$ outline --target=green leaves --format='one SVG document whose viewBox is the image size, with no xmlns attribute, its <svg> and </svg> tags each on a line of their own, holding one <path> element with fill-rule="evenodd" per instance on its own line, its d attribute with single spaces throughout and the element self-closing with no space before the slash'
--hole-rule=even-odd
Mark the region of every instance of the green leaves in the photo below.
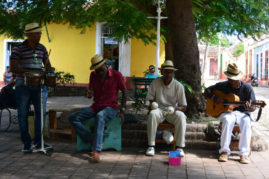
<svg viewBox="0 0 269 179">
<path fill-rule="evenodd" d="M 154 29 L 154 22 L 146 17 L 150 15 L 142 9 L 144 8 L 138 9 L 137 2 L 117 0 L 99 0 L 92 3 L 85 0 L 49 0 L 51 1 L 37 0 L 11 1 L 11 2 L 0 0 L 0 34 L 4 34 L 8 36 L 12 36 L 14 38 L 23 38 L 23 31 L 25 24 L 32 22 L 38 22 L 42 24 L 49 22 L 66 24 L 67 23 L 71 26 L 81 29 L 81 32 L 84 32 L 86 28 L 90 27 L 97 22 L 107 22 L 106 26 L 111 28 L 114 30 L 112 36 L 120 41 L 122 40 L 127 41 L 129 38 L 134 37 L 142 40 L 147 44 L 154 41 L 156 37 Z M 150 1 L 146 1 L 142 4 L 148 5 Z M 12 11 L 8 10 L 12 8 Z"/>
<path fill-rule="evenodd" d="M 58 83 L 64 86 L 67 84 L 74 84 L 75 82 L 75 76 L 67 72 L 59 71 L 57 72 L 56 73 L 56 79 L 57 83 Z"/>
<path fill-rule="evenodd" d="M 244 45 L 242 44 L 240 44 L 236 46 L 236 48 L 232 53 L 234 57 L 237 57 L 244 53 Z"/>
<path fill-rule="evenodd" d="M 90 2 L 86 0 L 0 0 L 0 33 L 15 38 L 22 38 L 25 24 L 32 22 L 38 22 L 42 24 L 49 22 L 67 24 L 79 28 L 83 32 L 97 22 L 107 22 L 107 27 L 114 29 L 112 36 L 120 41 L 122 40 L 126 41 L 130 38 L 142 39 L 145 44 L 155 42 L 156 36 L 155 30 L 156 28 L 156 20 L 148 19 L 147 16 L 156 16 L 156 6 L 153 5 L 154 0 L 94 0 Z M 246 36 L 249 35 L 253 37 L 259 36 L 268 31 L 269 23 L 269 0 L 219 0 L 215 1 L 209 0 L 193 0 L 192 8 L 195 19 L 196 29 L 198 37 L 209 39 L 219 33 L 230 35 Z M 164 34 L 170 29 L 163 27 L 161 32 Z M 162 5 L 164 15 L 167 13 L 164 5 Z"/>
<path fill-rule="evenodd" d="M 192 87 L 188 84 L 183 81 L 184 80 L 178 79 L 176 80 L 179 81 L 184 87 L 186 92 L 191 94 L 195 92 L 194 91 Z"/>
<path fill-rule="evenodd" d="M 206 0 L 202 2 L 204 3 L 203 8 L 200 8 L 201 12 L 196 19 L 196 23 L 197 33 L 201 36 L 209 37 L 210 36 L 216 34 L 220 32 L 230 35 L 246 36 L 249 35 L 253 37 L 261 35 L 262 33 L 266 33 L 269 26 L 268 16 L 269 14 L 269 1 L 267 0 L 249 1 L 251 0 L 224 0 L 216 1 Z"/>
</svg>

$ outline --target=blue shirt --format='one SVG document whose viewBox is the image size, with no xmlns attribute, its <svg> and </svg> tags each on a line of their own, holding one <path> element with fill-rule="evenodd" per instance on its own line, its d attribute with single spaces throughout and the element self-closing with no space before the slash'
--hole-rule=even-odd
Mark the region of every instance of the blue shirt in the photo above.
<svg viewBox="0 0 269 179">
<path fill-rule="evenodd" d="M 150 78 L 154 79 L 160 77 L 162 77 L 158 74 L 156 75 L 149 73 L 147 75 L 146 73 L 146 78 Z"/>
</svg>

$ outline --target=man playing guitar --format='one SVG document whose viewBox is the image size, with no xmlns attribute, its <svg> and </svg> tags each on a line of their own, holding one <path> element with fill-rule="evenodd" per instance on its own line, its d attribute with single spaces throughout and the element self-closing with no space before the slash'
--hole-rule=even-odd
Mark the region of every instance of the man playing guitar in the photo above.
<svg viewBox="0 0 269 179">
<path fill-rule="evenodd" d="M 245 101 L 245 103 L 241 106 L 233 108 L 233 110 L 229 112 L 224 112 L 218 117 L 222 123 L 222 130 L 220 142 L 221 147 L 219 151 L 220 155 L 219 157 L 219 161 L 224 162 L 228 161 L 228 157 L 231 152 L 229 146 L 230 145 L 233 128 L 235 124 L 239 124 L 241 134 L 239 142 L 239 147 L 240 163 L 246 164 L 250 163 L 249 154 L 250 154 L 251 130 L 251 121 L 253 121 L 252 114 L 251 114 L 256 108 L 251 104 L 255 99 L 255 95 L 252 87 L 248 84 L 240 80 L 242 76 L 242 72 L 240 71 L 235 63 L 233 63 L 228 65 L 227 69 L 224 73 L 228 79 L 227 81 L 221 82 L 207 88 L 204 94 L 207 99 L 212 99 L 214 102 L 214 104 L 219 104 L 224 102 L 225 100 L 214 94 L 215 89 L 227 94 L 233 94 L 237 95 L 240 99 L 240 101 Z"/>
</svg>

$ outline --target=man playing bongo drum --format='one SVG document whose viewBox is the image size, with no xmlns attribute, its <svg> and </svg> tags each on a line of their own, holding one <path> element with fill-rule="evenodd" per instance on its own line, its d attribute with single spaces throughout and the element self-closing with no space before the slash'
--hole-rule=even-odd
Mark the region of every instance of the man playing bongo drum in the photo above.
<svg viewBox="0 0 269 179">
<path fill-rule="evenodd" d="M 11 70 L 15 75 L 15 89 L 16 97 L 18 112 L 18 118 L 21 136 L 21 139 L 24 145 L 22 151 L 23 153 L 32 152 L 32 142 L 31 137 L 28 130 L 28 115 L 30 103 L 34 104 L 35 116 L 35 120 L 34 124 L 35 128 L 34 134 L 33 149 L 37 151 L 41 148 L 41 86 L 39 85 L 34 86 L 25 84 L 25 73 L 38 77 L 38 76 L 42 71 L 42 62 L 45 67 L 51 67 L 48 57 L 48 53 L 46 49 L 43 45 L 39 43 L 41 36 L 41 28 L 38 23 L 30 23 L 25 26 L 25 32 L 27 39 L 23 42 L 12 49 L 12 53 L 10 59 Z M 45 121 L 46 107 L 47 95 L 47 91 L 46 86 L 42 86 L 43 94 L 43 107 L 44 123 Z M 50 145 L 44 144 L 45 149 L 52 148 Z"/>
</svg>

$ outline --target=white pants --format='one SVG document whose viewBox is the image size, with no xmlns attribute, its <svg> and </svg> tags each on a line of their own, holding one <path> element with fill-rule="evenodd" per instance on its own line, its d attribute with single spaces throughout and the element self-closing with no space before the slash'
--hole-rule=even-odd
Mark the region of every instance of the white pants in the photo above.
<svg viewBox="0 0 269 179">
<path fill-rule="evenodd" d="M 251 132 L 251 118 L 246 114 L 239 111 L 234 111 L 230 113 L 224 113 L 219 117 L 221 122 L 222 122 L 222 131 L 220 144 L 221 146 L 219 153 L 227 152 L 230 156 L 230 150 L 229 146 L 231 141 L 232 132 L 235 124 L 239 124 L 241 135 L 240 134 L 239 144 L 239 148 L 240 152 L 239 155 L 249 155 L 250 151 Z"/>
<path fill-rule="evenodd" d="M 158 109 L 152 110 L 151 111 L 148 117 L 147 124 L 148 144 L 148 145 L 153 146 L 155 146 L 155 141 L 157 129 L 158 125 L 164 121 L 164 120 L 168 120 L 167 121 L 175 126 L 176 140 L 176 146 L 183 147 L 185 147 L 185 141 L 186 121 L 186 117 L 184 113 L 180 111 L 176 111 L 172 114 L 168 114 L 159 108 Z"/>
</svg>

